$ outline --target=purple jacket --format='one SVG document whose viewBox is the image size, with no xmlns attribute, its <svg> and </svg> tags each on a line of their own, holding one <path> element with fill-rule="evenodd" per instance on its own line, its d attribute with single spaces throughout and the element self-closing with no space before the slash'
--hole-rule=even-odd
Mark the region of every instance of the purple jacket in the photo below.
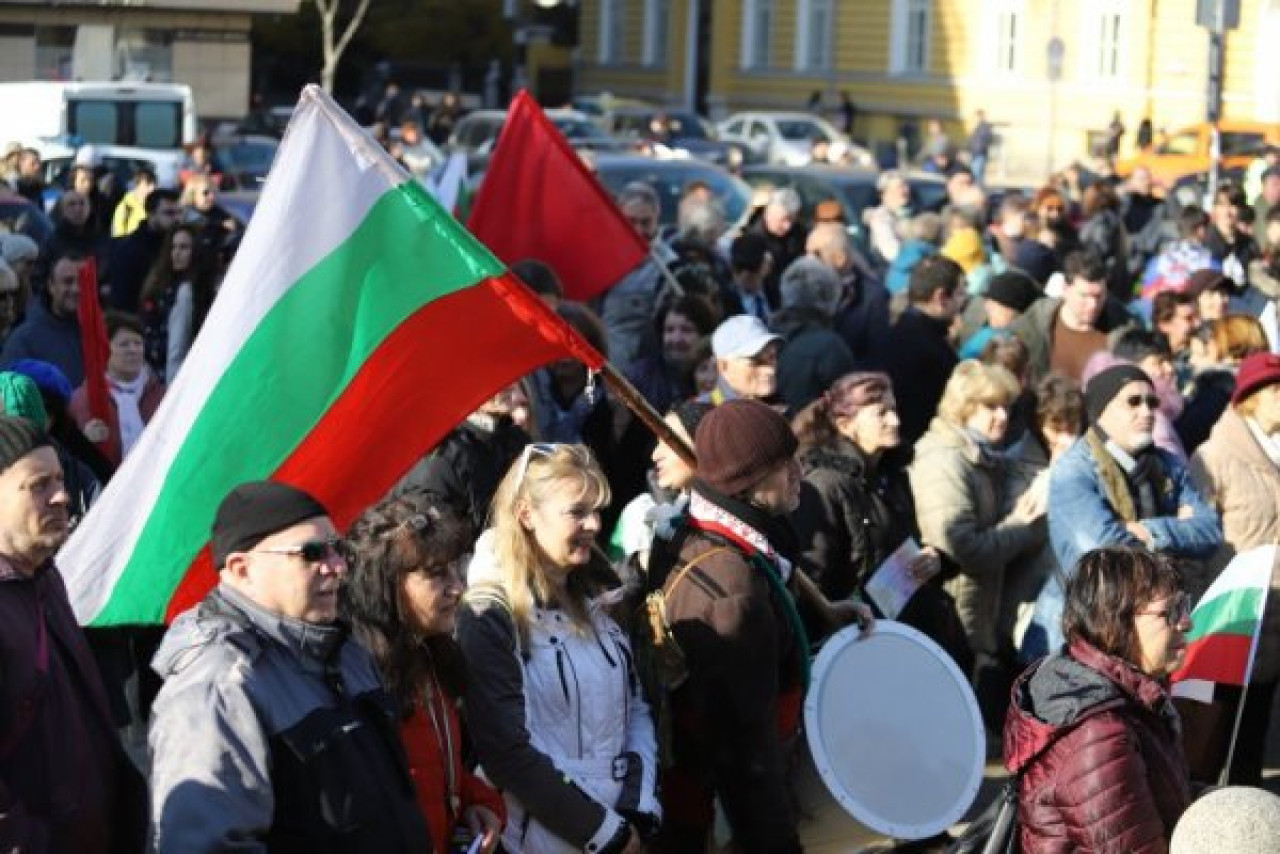
<svg viewBox="0 0 1280 854">
<path fill-rule="evenodd" d="M 69 604 L 63 580 L 51 560 L 29 578 L 0 557 L 0 850 L 35 854 L 110 854 L 141 851 L 145 834 L 146 810 L 142 779 L 119 745 L 99 673 Z"/>
</svg>

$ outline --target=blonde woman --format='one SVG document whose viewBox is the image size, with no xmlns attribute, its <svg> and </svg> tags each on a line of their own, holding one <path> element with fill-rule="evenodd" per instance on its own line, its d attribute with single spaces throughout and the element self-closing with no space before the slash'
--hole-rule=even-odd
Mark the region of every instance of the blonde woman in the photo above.
<svg viewBox="0 0 1280 854">
<path fill-rule="evenodd" d="M 923 545 L 935 547 L 943 556 L 944 567 L 954 575 L 945 584 L 953 597 L 975 658 L 973 680 L 989 732 L 999 734 L 1008 697 L 1005 655 L 1012 647 L 1011 639 L 999 637 L 1001 595 L 1006 565 L 1019 555 L 1037 549 L 1046 536 L 1043 500 L 1027 499 L 1006 515 L 1003 487 L 1008 465 L 996 449 L 1008 425 L 1010 406 L 1020 392 L 1017 380 L 1007 369 L 970 360 L 959 363 L 949 379 L 930 427 L 917 444 L 909 475 Z"/>
<path fill-rule="evenodd" d="M 656 830 L 661 813 L 656 796 L 656 745 L 652 718 L 642 696 L 627 637 L 608 615 L 596 562 L 604 560 L 594 545 L 600 529 L 600 510 L 611 499 L 607 481 L 588 449 L 580 445 L 534 443 L 526 447 L 499 485 L 493 501 L 492 528 L 481 537 L 468 572 L 469 587 L 457 631 L 470 676 L 466 700 L 475 745 L 484 773 L 505 795 L 509 819 L 502 841 L 507 852 L 592 852 L 596 854 L 637 854 L 643 837 Z"/>
</svg>

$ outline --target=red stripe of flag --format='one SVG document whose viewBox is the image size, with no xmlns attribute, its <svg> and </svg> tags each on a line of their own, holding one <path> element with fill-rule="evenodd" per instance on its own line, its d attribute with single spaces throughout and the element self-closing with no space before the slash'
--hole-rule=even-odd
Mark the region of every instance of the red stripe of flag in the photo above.
<svg viewBox="0 0 1280 854">
<path fill-rule="evenodd" d="M 422 449 L 434 447 L 444 436 L 489 397 L 527 373 L 556 359 L 573 358 L 598 371 L 605 359 L 545 303 L 516 278 L 508 273 L 433 301 L 405 320 L 368 358 L 347 387 L 302 442 L 270 477 L 306 489 L 324 504 L 341 530 L 375 501 L 421 457 Z M 207 545 L 184 577 L 167 608 L 167 621 L 198 603 L 217 581 Z"/>
<path fill-rule="evenodd" d="M 1188 644 L 1183 666 L 1171 677 L 1174 682 L 1189 679 L 1202 679 L 1220 684 L 1243 685 L 1253 639 L 1250 635 L 1229 634 L 1214 634 Z"/>
</svg>

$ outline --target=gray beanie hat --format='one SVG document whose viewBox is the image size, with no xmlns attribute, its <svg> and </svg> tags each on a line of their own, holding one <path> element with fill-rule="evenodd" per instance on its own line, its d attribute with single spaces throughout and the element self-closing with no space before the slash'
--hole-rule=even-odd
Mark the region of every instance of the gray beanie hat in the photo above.
<svg viewBox="0 0 1280 854">
<path fill-rule="evenodd" d="M 51 444 L 50 440 L 41 428 L 31 421 L 25 418 L 8 415 L 0 415 L 0 472 L 4 471 L 36 448 Z"/>
</svg>

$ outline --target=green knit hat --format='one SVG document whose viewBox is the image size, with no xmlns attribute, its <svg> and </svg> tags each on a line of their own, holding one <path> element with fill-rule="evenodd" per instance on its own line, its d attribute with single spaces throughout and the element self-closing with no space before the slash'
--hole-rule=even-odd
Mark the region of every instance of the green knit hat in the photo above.
<svg viewBox="0 0 1280 854">
<path fill-rule="evenodd" d="M 0 372 L 0 410 L 5 414 L 25 418 L 33 422 L 43 431 L 47 430 L 49 419 L 38 387 L 34 381 L 26 375 L 13 372 Z"/>
</svg>

